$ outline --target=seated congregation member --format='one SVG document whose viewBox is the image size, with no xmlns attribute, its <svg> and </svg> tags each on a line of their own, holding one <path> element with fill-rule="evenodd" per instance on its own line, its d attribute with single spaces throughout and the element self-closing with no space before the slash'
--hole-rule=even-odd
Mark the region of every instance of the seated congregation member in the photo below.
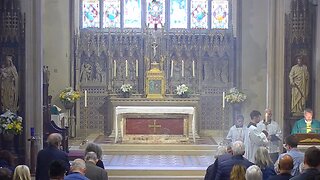
<svg viewBox="0 0 320 180">
<path fill-rule="evenodd" d="M 101 159 L 102 159 L 102 149 L 98 144 L 92 143 L 88 143 L 88 145 L 86 147 L 85 152 L 85 156 L 87 152 L 95 152 L 97 156 L 98 160 L 96 164 L 97 166 L 103 168 L 104 170 L 104 165 Z"/>
<path fill-rule="evenodd" d="M 291 173 L 292 176 L 296 176 L 300 174 L 299 167 L 302 162 L 303 164 L 304 157 L 304 153 L 303 153 L 297 148 L 298 144 L 298 139 L 293 135 L 289 135 L 289 136 L 285 138 L 285 148 L 287 152 L 280 155 L 279 156 L 279 157 L 275 164 L 275 169 L 278 173 L 278 165 L 279 161 L 282 157 L 283 156 L 287 154 L 291 156 L 293 160 L 293 163 L 294 165 L 292 170 Z"/>
<path fill-rule="evenodd" d="M 87 152 L 85 156 L 86 167 L 86 171 L 85 176 L 91 180 L 107 180 L 108 178 L 107 173 L 103 168 L 96 166 L 96 162 L 98 161 L 97 156 L 95 152 Z"/>
<path fill-rule="evenodd" d="M 301 120 L 296 121 L 291 132 L 291 134 L 306 133 L 320 133 L 320 121 L 313 119 L 312 120 L 313 115 L 313 111 L 310 109 L 308 108 L 304 110 L 304 118 L 300 119 Z"/>
<path fill-rule="evenodd" d="M 245 176 L 246 180 L 262 180 L 262 172 L 258 166 L 257 165 L 253 165 L 247 168 Z"/>
<path fill-rule="evenodd" d="M 274 165 L 271 159 L 267 149 L 266 147 L 259 147 L 255 155 L 255 163 L 261 170 L 263 174 L 263 180 L 267 180 L 270 176 L 272 176 L 276 175 L 276 172 L 274 170 Z"/>
<path fill-rule="evenodd" d="M 246 151 L 245 150 L 245 155 L 244 155 L 249 161 L 254 162 L 254 157 L 257 150 L 260 146 L 266 146 L 268 142 L 267 137 L 267 132 L 263 131 L 263 132 L 258 129 L 257 130 L 257 125 L 260 121 L 261 114 L 259 111 L 253 110 L 250 114 L 251 121 L 249 123 L 247 127 L 245 138 L 244 142 Z"/>
<path fill-rule="evenodd" d="M 5 167 L 1 168 L 0 169 L 0 179 L 3 180 L 12 180 L 12 171 L 9 169 Z"/>
<path fill-rule="evenodd" d="M 205 178 L 203 179 L 207 180 L 210 180 L 215 178 L 218 167 L 218 165 L 222 163 L 224 161 L 232 157 L 232 150 L 230 146 L 227 146 L 227 148 L 224 146 L 220 146 L 220 149 L 222 149 L 226 152 L 223 154 L 221 154 L 221 151 L 218 151 L 216 155 L 215 154 L 215 159 L 214 163 L 209 166 L 206 171 Z M 219 149 L 219 147 L 217 148 Z"/>
<path fill-rule="evenodd" d="M 230 174 L 232 169 L 234 165 L 240 165 L 246 168 L 254 164 L 250 162 L 250 161 L 243 157 L 243 155 L 245 152 L 245 147 L 242 141 L 237 141 L 233 143 L 232 148 L 232 153 L 233 153 L 232 157 L 220 163 L 218 166 L 216 177 L 213 179 L 219 180 L 230 179 Z"/>
<path fill-rule="evenodd" d="M 28 166 L 24 165 L 18 165 L 15 169 L 13 177 L 13 180 L 31 180 L 31 176 L 30 171 Z"/>
<path fill-rule="evenodd" d="M 230 180 L 246 180 L 245 178 L 246 168 L 244 166 L 240 165 L 234 165 L 230 174 Z"/>
<path fill-rule="evenodd" d="M 15 160 L 16 158 L 10 151 L 6 150 L 0 150 L 0 167 L 4 168 L 8 168 L 11 172 L 11 174 L 13 174 L 15 167 Z"/>
<path fill-rule="evenodd" d="M 269 177 L 269 179 L 267 180 L 288 180 L 294 176 L 291 175 L 291 171 L 293 168 L 293 160 L 291 156 L 287 154 L 286 154 L 280 158 L 278 166 L 279 174 L 274 176 Z"/>
<path fill-rule="evenodd" d="M 61 134 L 57 133 L 53 133 L 48 136 L 47 143 L 48 143 L 48 147 L 44 149 L 39 151 L 37 156 L 36 175 L 36 180 L 49 180 L 49 166 L 53 160 L 62 160 L 64 163 L 67 170 L 68 172 L 70 168 L 70 166 L 67 154 L 63 151 L 62 152 L 59 148 L 61 144 L 62 138 Z"/>
<path fill-rule="evenodd" d="M 65 176 L 66 172 L 66 168 L 64 162 L 60 160 L 55 160 L 53 161 L 52 161 L 49 167 L 49 174 L 50 180 L 63 180 Z"/>
<path fill-rule="evenodd" d="M 267 145 L 269 153 L 273 163 L 275 163 L 278 158 L 280 150 L 280 142 L 282 142 L 282 134 L 281 129 L 279 125 L 276 121 L 272 119 L 272 111 L 270 108 L 266 108 L 268 109 L 265 109 L 265 115 L 264 119 L 257 124 L 257 128 L 261 131 L 266 131 L 268 135 L 267 137 L 268 141 Z"/>
<path fill-rule="evenodd" d="M 70 172 L 67 176 L 65 176 L 64 180 L 89 180 L 85 175 L 86 169 L 86 165 L 84 160 L 79 158 L 73 161 L 71 165 Z"/>
<path fill-rule="evenodd" d="M 247 127 L 243 126 L 244 122 L 244 118 L 242 114 L 241 116 L 240 114 L 236 116 L 235 125 L 232 126 L 229 131 L 227 135 L 226 139 L 231 142 L 240 141 L 244 142 L 244 140 L 246 128 Z"/>
<path fill-rule="evenodd" d="M 320 179 L 320 170 L 319 172 L 320 164 L 320 149 L 317 148 L 313 146 L 307 149 L 304 156 L 304 169 L 303 173 L 299 175 L 292 178 L 290 179 L 293 180 L 316 180 Z"/>
</svg>

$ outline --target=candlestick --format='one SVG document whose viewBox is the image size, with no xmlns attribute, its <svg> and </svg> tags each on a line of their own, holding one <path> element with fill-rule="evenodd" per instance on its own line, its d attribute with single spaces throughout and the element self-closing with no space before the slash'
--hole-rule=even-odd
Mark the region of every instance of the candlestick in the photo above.
<svg viewBox="0 0 320 180">
<path fill-rule="evenodd" d="M 196 62 L 192 61 L 192 74 L 194 78 L 195 76 L 195 63 Z"/>
<path fill-rule="evenodd" d="M 114 60 L 114 72 L 113 70 L 114 74 L 114 77 L 116 77 L 116 71 L 117 73 L 116 66 L 116 60 Z"/>
<path fill-rule="evenodd" d="M 184 77 L 184 60 L 182 60 L 182 77 Z"/>
<path fill-rule="evenodd" d="M 136 60 L 136 77 L 138 77 L 138 60 Z"/>
<path fill-rule="evenodd" d="M 171 72 L 170 76 L 173 77 L 173 68 L 174 64 L 172 59 L 171 62 Z"/>
<path fill-rule="evenodd" d="M 87 107 L 87 91 L 86 89 L 84 93 L 85 95 L 84 106 Z"/>
<path fill-rule="evenodd" d="M 225 106 L 225 92 L 223 92 L 223 100 L 222 107 L 224 110 Z"/>
<path fill-rule="evenodd" d="M 126 77 L 128 77 L 128 61 L 126 59 L 125 64 Z"/>
</svg>

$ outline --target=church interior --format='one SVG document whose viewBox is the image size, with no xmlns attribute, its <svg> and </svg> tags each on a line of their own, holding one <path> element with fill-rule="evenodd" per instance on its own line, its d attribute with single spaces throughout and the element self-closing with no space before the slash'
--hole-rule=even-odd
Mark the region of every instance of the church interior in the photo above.
<svg viewBox="0 0 320 180">
<path fill-rule="evenodd" d="M 214 162 L 214 158 L 219 146 L 225 144 L 225 138 L 237 115 L 244 115 L 244 125 L 250 123 L 250 112 L 254 110 L 260 111 L 263 119 L 266 108 L 272 109 L 272 119 L 278 123 L 284 137 L 289 135 L 295 122 L 303 117 L 303 109 L 308 108 L 312 109 L 314 119 L 320 119 L 320 81 L 320 17 L 319 0 L 155 0 L 0 0 L 0 88 L 1 115 L 0 122 L 0 149 L 9 150 L 17 156 L 17 162 L 28 165 L 34 175 L 37 152 L 45 147 L 48 134 L 57 132 L 63 135 L 62 150 L 69 154 L 70 161 L 78 157 L 82 157 L 87 143 L 94 142 L 102 147 L 104 165 L 110 179 L 203 179 L 208 166 Z M 7 130 L 2 115 L 10 113 L 22 123 L 16 129 Z M 295 80 L 302 73 L 304 79 Z M 13 132 L 11 137 L 7 137 L 8 132 Z"/>
</svg>

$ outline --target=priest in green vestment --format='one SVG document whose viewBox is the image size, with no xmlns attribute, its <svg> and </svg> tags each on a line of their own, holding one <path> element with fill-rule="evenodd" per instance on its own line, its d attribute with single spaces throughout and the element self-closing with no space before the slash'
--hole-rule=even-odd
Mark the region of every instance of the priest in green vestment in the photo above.
<svg viewBox="0 0 320 180">
<path fill-rule="evenodd" d="M 312 120 L 313 112 L 312 110 L 307 108 L 307 109 L 304 110 L 304 118 L 300 119 L 301 120 L 296 121 L 291 132 L 291 134 L 308 133 L 320 133 L 320 121 L 313 119 Z"/>
</svg>

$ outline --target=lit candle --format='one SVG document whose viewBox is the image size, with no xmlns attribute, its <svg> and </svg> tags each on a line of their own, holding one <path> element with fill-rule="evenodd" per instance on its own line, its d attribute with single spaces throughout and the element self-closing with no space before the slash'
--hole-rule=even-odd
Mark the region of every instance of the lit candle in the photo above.
<svg viewBox="0 0 320 180">
<path fill-rule="evenodd" d="M 173 77 L 173 68 L 174 64 L 172 59 L 171 62 L 171 72 L 170 76 Z"/>
<path fill-rule="evenodd" d="M 116 77 L 116 71 L 117 73 L 116 66 L 116 60 L 114 60 L 114 72 L 113 70 L 114 74 L 114 77 Z"/>
<path fill-rule="evenodd" d="M 84 106 L 87 107 L 87 91 L 86 89 L 84 93 L 85 95 Z"/>
<path fill-rule="evenodd" d="M 225 92 L 223 92 L 223 99 L 222 104 L 222 108 L 225 108 Z"/>
<path fill-rule="evenodd" d="M 136 60 L 136 77 L 138 77 L 138 60 Z"/>
<path fill-rule="evenodd" d="M 192 74 L 194 78 L 195 76 L 195 63 L 196 62 L 192 61 Z"/>
<path fill-rule="evenodd" d="M 126 77 L 128 77 L 128 61 L 126 59 L 125 64 Z"/>
<path fill-rule="evenodd" d="M 269 122 L 268 121 L 268 113 L 266 111 L 265 116 L 265 123 Z"/>
<path fill-rule="evenodd" d="M 184 77 L 184 60 L 182 60 L 182 77 Z"/>
</svg>

